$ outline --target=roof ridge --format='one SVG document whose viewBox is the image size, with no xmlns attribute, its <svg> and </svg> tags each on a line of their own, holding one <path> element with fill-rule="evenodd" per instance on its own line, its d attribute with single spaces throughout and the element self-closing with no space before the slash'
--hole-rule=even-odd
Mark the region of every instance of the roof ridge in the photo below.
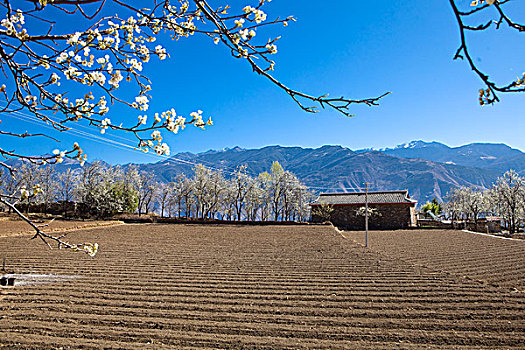
<svg viewBox="0 0 525 350">
<path fill-rule="evenodd" d="M 407 190 L 396 190 L 392 191 L 374 191 L 368 192 L 368 202 L 371 204 L 394 204 L 396 203 L 413 204 L 417 203 L 417 200 L 411 199 Z M 310 205 L 331 204 L 337 205 L 344 204 L 365 204 L 365 192 L 348 192 L 346 193 L 330 193 L 322 194 Z"/>
<path fill-rule="evenodd" d="M 361 192 L 345 192 L 339 193 L 335 192 L 331 193 L 320 193 L 320 196 L 331 196 L 346 195 L 350 195 L 365 194 L 364 190 Z M 367 191 L 366 193 L 370 194 L 387 193 L 408 193 L 408 190 L 387 190 L 385 191 Z"/>
</svg>

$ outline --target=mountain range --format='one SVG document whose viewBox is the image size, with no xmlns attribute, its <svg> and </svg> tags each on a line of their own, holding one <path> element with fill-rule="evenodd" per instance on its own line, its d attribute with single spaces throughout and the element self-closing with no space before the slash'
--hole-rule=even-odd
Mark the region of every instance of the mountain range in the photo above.
<svg viewBox="0 0 525 350">
<path fill-rule="evenodd" d="M 507 170 L 513 169 L 525 176 L 525 153 L 504 144 L 474 143 L 458 147 L 451 147 L 439 142 L 412 141 L 392 148 L 352 150 L 341 146 L 324 146 L 317 148 L 270 146 L 258 149 L 228 148 L 221 150 L 211 150 L 197 154 L 188 152 L 179 153 L 165 160 L 155 163 L 135 164 L 140 170 L 152 172 L 157 180 L 166 182 L 171 180 L 178 174 L 183 173 L 191 177 L 195 164 L 202 164 L 214 169 L 220 169 L 227 176 L 241 165 L 247 165 L 247 172 L 253 176 L 270 169 L 272 162 L 277 161 L 287 170 L 292 172 L 316 193 L 362 190 L 366 181 L 375 190 L 387 190 L 408 189 L 410 195 L 422 204 L 434 197 L 441 201 L 451 189 L 460 186 L 471 186 L 481 188 L 487 188 Z M 79 163 L 68 160 L 56 167 L 59 172 L 69 168 L 79 168 Z M 12 160 L 8 162 L 17 167 L 20 161 Z M 124 169 L 133 164 L 125 164 Z"/>
<path fill-rule="evenodd" d="M 317 148 L 270 146 L 258 149 L 245 149 L 238 147 L 217 151 L 213 150 L 197 154 L 186 152 L 177 154 L 166 160 L 155 163 L 137 165 L 143 170 L 153 172 L 160 181 L 168 181 L 179 173 L 192 174 L 194 165 L 199 163 L 212 168 L 223 170 L 226 175 L 241 165 L 246 165 L 248 173 L 255 175 L 264 171 L 268 171 L 273 161 L 278 161 L 284 169 L 293 172 L 308 186 L 316 192 L 329 192 L 361 190 L 366 181 L 376 190 L 408 189 L 412 197 L 423 203 L 435 197 L 441 201 L 451 189 L 459 186 L 490 187 L 493 182 L 510 168 L 525 174 L 525 153 L 504 144 L 474 143 L 458 147 L 451 147 L 438 142 L 413 141 L 393 148 L 352 150 L 341 146 L 324 146 Z"/>
<path fill-rule="evenodd" d="M 392 156 L 404 158 L 419 158 L 442 163 L 489 169 L 504 172 L 509 169 L 513 169 L 519 172 L 525 171 L 525 153 L 517 149 L 514 149 L 504 144 L 482 143 L 474 143 L 458 147 L 450 147 L 438 142 L 413 141 L 393 148 L 379 150 L 385 153 Z"/>
</svg>

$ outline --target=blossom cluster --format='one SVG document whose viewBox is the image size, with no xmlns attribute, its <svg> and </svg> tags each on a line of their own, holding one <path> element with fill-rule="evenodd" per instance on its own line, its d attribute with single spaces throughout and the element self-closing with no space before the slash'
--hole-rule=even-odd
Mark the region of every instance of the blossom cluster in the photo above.
<svg viewBox="0 0 525 350">
<path fill-rule="evenodd" d="M 92 257 L 93 257 L 97 254 L 99 247 L 98 243 L 87 243 L 75 244 L 71 244 L 67 242 L 60 242 L 59 244 L 59 248 L 67 247 L 72 249 L 75 252 L 83 252 L 87 254 Z"/>
<path fill-rule="evenodd" d="M 32 189 L 28 189 L 26 185 L 21 186 L 19 190 L 20 194 L 20 200 L 24 200 L 35 196 L 40 193 L 42 193 L 42 189 L 40 185 L 39 184 L 35 184 Z"/>
<path fill-rule="evenodd" d="M 25 22 L 25 18 L 21 10 L 17 10 L 15 14 L 8 16 L 0 21 L 0 26 L 4 27 L 7 36 L 13 36 L 17 38 L 22 41 L 26 40 L 28 38 L 28 34 L 26 29 L 21 27 Z"/>
<path fill-rule="evenodd" d="M 265 55 L 277 53 L 275 39 L 259 46 L 253 42 L 260 24 L 267 20 L 267 15 L 261 8 L 264 3 L 272 0 L 260 0 L 256 7 L 246 6 L 236 15 L 227 15 L 228 6 L 214 11 L 197 1 L 190 10 L 190 1 L 178 0 L 178 7 L 168 3 L 149 12 L 142 8 L 127 15 L 103 16 L 87 30 L 76 30 L 67 34 L 54 35 L 51 26 L 47 34 L 60 37 L 55 46 L 43 50 L 41 55 L 27 55 L 30 63 L 24 71 L 31 79 L 20 78 L 17 83 L 25 91 L 24 106 L 34 112 L 47 110 L 67 114 L 67 119 L 53 125 L 61 129 L 63 123 L 85 119 L 103 134 L 109 129 L 132 131 L 139 140 L 139 148 L 153 149 L 157 154 L 169 154 L 169 147 L 162 140 L 159 129 L 177 133 L 190 123 L 202 129 L 212 124 L 211 119 L 203 120 L 202 111 L 191 112 L 188 119 L 177 115 L 173 109 L 161 113 L 148 120 L 147 115 L 139 115 L 137 125 L 130 127 L 112 124 L 110 119 L 106 117 L 113 102 L 118 101 L 144 113 L 149 110 L 151 97 L 146 93 L 151 90 L 150 83 L 144 72 L 144 66 L 156 55 L 160 61 L 169 57 L 166 48 L 155 42 L 160 31 L 168 31 L 174 40 L 200 33 L 211 36 L 217 45 L 221 40 L 232 50 L 234 57 L 260 56 L 273 68 L 274 62 L 266 59 Z M 29 36 L 22 26 L 28 17 L 20 10 L 15 10 L 12 15 L 0 22 L 1 26 L 7 29 L 11 39 L 27 40 L 28 45 L 38 45 L 40 39 Z M 125 82 L 135 82 L 141 90 L 130 99 L 117 96 L 116 91 Z M 76 83 L 95 88 L 82 96 L 73 96 L 71 86 Z M 56 162 L 61 162 L 70 154 L 60 150 L 54 155 Z M 221 26 L 209 20 L 211 13 L 221 23 L 235 23 L 234 27 L 227 24 L 221 32 Z M 155 132 L 148 137 L 143 138 L 147 130 Z M 44 1 L 39 1 L 42 10 L 48 4 Z M 78 157 L 83 163 L 85 155 L 79 153 Z M 5 92 L 6 86 L 2 85 L 0 92 Z M 199 22 L 205 27 L 196 29 Z M 212 29 L 207 28 L 211 23 Z"/>
<path fill-rule="evenodd" d="M 254 20 L 256 23 L 260 23 L 266 20 L 267 16 L 262 10 L 249 6 L 247 6 L 243 8 L 243 12 L 249 15 L 249 14 L 253 14 L 254 16 Z"/>
<path fill-rule="evenodd" d="M 214 125 L 210 117 L 205 123 L 202 116 L 203 112 L 200 110 L 190 113 L 191 120 L 187 121 L 185 117 L 178 115 L 174 109 L 170 109 L 161 113 L 155 113 L 154 118 L 153 125 L 156 129 L 152 131 L 149 139 L 140 140 L 138 148 L 147 153 L 151 148 L 159 155 L 170 155 L 170 148 L 166 143 L 162 142 L 163 138 L 161 131 L 157 128 L 162 128 L 167 130 L 176 134 L 180 130 L 184 129 L 188 123 L 203 129 L 207 126 Z M 147 123 L 147 115 L 140 115 L 138 118 L 138 122 L 137 127 Z"/>
</svg>

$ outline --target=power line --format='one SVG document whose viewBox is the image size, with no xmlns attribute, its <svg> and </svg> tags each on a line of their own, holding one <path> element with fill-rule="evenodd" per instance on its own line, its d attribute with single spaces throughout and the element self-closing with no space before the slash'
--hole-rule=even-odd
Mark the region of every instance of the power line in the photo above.
<svg viewBox="0 0 525 350">
<path fill-rule="evenodd" d="M 180 163 L 196 166 L 200 164 L 208 164 L 207 167 L 213 170 L 224 172 L 229 175 L 234 175 L 236 170 L 232 171 L 233 167 L 223 166 L 223 168 L 217 168 L 214 166 L 208 165 L 212 163 L 205 161 L 193 162 L 188 160 L 177 158 L 173 156 L 169 156 L 150 153 L 145 153 L 139 150 L 134 146 L 107 138 L 87 131 L 77 129 L 71 126 L 68 126 L 68 130 L 60 131 L 65 133 L 86 139 L 97 143 L 101 143 L 113 147 L 124 150 L 136 152 L 146 156 L 164 160 L 171 164 Z M 10 112 L 10 116 L 16 119 L 20 120 L 56 131 L 58 131 L 54 128 L 35 116 L 23 113 L 20 111 Z M 341 187 L 324 187 L 308 186 L 308 188 L 318 190 L 353 191 L 359 191 L 362 189 L 358 188 L 345 186 Z M 127 141 L 132 142 L 132 140 L 116 135 L 111 136 Z M 256 177 L 260 175 L 246 169 L 246 172 L 250 175 Z M 92 131 L 92 128 L 79 124 L 76 126 Z M 52 122 L 59 122 L 50 118 Z M 225 171 L 228 167 L 231 171 Z"/>
<path fill-rule="evenodd" d="M 162 155 L 151 153 L 144 153 L 143 151 L 139 151 L 135 146 L 129 145 L 118 141 L 112 140 L 102 136 L 81 130 L 75 129 L 74 127 L 68 126 L 69 130 L 59 131 L 72 135 L 87 139 L 94 142 L 103 143 L 110 146 L 126 150 L 134 151 L 146 156 L 158 158 L 165 160 L 173 164 L 174 161 L 195 166 L 202 163 L 209 163 L 202 161 L 197 163 L 171 156 Z M 25 114 L 19 111 L 14 111 L 10 113 L 11 117 L 53 130 L 58 131 L 43 121 L 31 115 Z M 224 171 L 224 169 L 220 169 L 208 165 L 207 167 L 216 171 Z M 82 125 L 78 125 L 80 126 L 91 130 L 90 128 Z M 235 173 L 231 171 L 226 173 L 230 175 Z M 128 139 L 120 138 L 128 141 L 132 141 Z M 52 119 L 52 121 L 57 122 Z"/>
</svg>

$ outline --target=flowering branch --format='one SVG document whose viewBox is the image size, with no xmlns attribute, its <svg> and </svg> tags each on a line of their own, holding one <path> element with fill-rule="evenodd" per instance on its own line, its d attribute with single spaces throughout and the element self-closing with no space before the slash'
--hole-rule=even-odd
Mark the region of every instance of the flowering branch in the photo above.
<svg viewBox="0 0 525 350">
<path fill-rule="evenodd" d="M 175 40 L 201 35 L 225 46 L 233 57 L 247 61 L 254 72 L 264 77 L 287 94 L 305 112 L 316 113 L 321 108 L 329 107 L 347 116 L 351 116 L 349 109 L 353 104 L 377 105 L 386 94 L 366 99 L 350 99 L 342 97 L 315 96 L 290 88 L 271 74 L 276 63 L 270 57 L 277 53 L 277 41 L 281 37 L 262 39 L 259 33 L 268 26 L 286 25 L 296 20 L 292 17 L 268 19 L 263 7 L 269 0 L 258 0 L 255 7 L 247 6 L 230 15 L 230 6 L 212 8 L 207 0 L 152 0 L 149 8 L 139 7 L 136 2 L 120 0 L 1 0 L 0 5 L 0 73 L 3 77 L 0 87 L 0 97 L 6 103 L 0 106 L 0 115 L 8 117 L 24 112 L 60 132 L 69 131 L 72 125 L 84 122 L 103 133 L 110 131 L 130 132 L 136 139 L 136 148 L 146 152 L 153 151 L 160 155 L 170 155 L 170 149 L 163 139 L 166 132 L 177 133 L 189 125 L 203 129 L 213 124 L 211 118 L 205 118 L 203 111 L 197 109 L 188 115 L 181 115 L 173 108 L 148 115 L 150 98 L 151 83 L 142 68 L 152 60 L 166 60 L 170 55 L 163 46 L 154 42 L 163 33 Z M 87 157 L 77 142 L 70 150 L 54 150 L 51 155 L 29 156 L 0 148 L 0 156 L 6 159 L 13 158 L 26 160 L 34 164 L 60 163 L 66 158 L 77 159 L 82 166 Z M 39 237 L 49 245 L 47 241 L 56 241 L 59 246 L 92 254 L 96 253 L 96 244 L 74 245 L 48 234 L 17 210 L 7 197 L 0 195 L 0 202 L 11 208 L 36 230 L 35 238 Z M 113 104 L 122 104 L 137 111 L 138 118 L 122 124 L 115 124 L 107 116 Z M 68 31 L 60 30 L 55 20 L 57 12 L 75 21 L 75 29 Z M 43 133 L 19 133 L 3 130 L 0 135 L 22 138 L 47 135 Z M 125 84 L 135 87 L 134 97 L 126 97 L 119 88 Z M 12 173 L 13 169 L 4 162 L 0 163 Z"/>
<path fill-rule="evenodd" d="M 90 243 L 72 244 L 66 241 L 62 240 L 63 236 L 60 237 L 54 236 L 43 231 L 42 228 L 48 226 L 49 224 L 36 225 L 33 221 L 24 215 L 14 204 L 22 199 L 29 196 L 27 189 L 22 189 L 21 192 L 22 196 L 18 198 L 13 196 L 0 195 L 0 203 L 4 204 L 16 213 L 21 218 L 31 226 L 36 232 L 32 239 L 39 238 L 50 248 L 52 248 L 49 240 L 57 243 L 59 249 L 65 248 L 77 252 L 83 252 L 91 256 L 95 256 L 98 250 L 98 243 Z M 11 204 L 7 199 L 9 198 L 14 199 L 17 201 Z"/>
<path fill-rule="evenodd" d="M 189 118 L 177 114 L 174 109 L 155 114 L 148 120 L 146 115 L 139 115 L 137 124 L 127 125 L 114 125 L 106 115 L 115 101 L 145 113 L 149 108 L 150 80 L 142 73 L 143 67 L 154 56 L 162 60 L 170 56 L 162 46 L 153 44 L 161 32 L 166 32 L 175 40 L 201 34 L 212 38 L 216 44 L 223 43 L 234 57 L 246 59 L 256 73 L 263 76 L 285 92 L 305 111 L 314 113 L 318 111 L 316 106 L 332 108 L 350 117 L 349 108 L 353 104 L 377 105 L 380 99 L 388 94 L 360 100 L 341 97 L 331 98 L 326 95 L 314 96 L 290 88 L 268 73 L 274 69 L 275 62 L 270 59 L 270 55 L 277 53 L 276 38 L 257 43 L 256 36 L 259 29 L 265 26 L 280 24 L 286 26 L 295 18 L 291 17 L 269 21 L 262 7 L 268 0 L 259 0 L 257 7 L 245 6 L 239 14 L 228 15 L 229 6 L 213 9 L 206 0 L 178 0 L 178 6 L 171 5 L 169 1 L 154 1 L 152 9 L 140 8 L 119 0 L 108 0 L 120 9 L 118 15 L 106 16 L 104 9 L 107 0 L 26 0 L 34 6 L 13 8 L 11 0 L 4 0 L 0 5 L 5 11 L 5 18 L 0 21 L 0 67 L 9 84 L 0 86 L 0 91 L 8 105 L 0 108 L 0 114 L 26 110 L 59 131 L 69 130 L 67 124 L 84 120 L 104 133 L 109 129 L 130 132 L 137 138 L 137 147 L 145 152 L 151 149 L 160 154 L 169 154 L 169 147 L 162 142 L 161 130 L 177 133 L 189 124 L 202 128 L 212 124 L 211 118 L 204 122 L 201 111 L 191 113 Z M 80 12 L 79 29 L 83 24 L 87 28 L 69 33 L 57 33 L 50 18 L 50 9 L 60 10 L 70 15 Z M 117 90 L 124 81 L 135 83 L 138 88 L 138 95 L 131 101 L 118 95 Z M 49 23 L 49 29 L 44 33 L 31 34 L 31 26 L 26 28 L 26 21 Z M 69 97 L 70 93 L 63 87 L 72 88 L 79 84 L 84 85 L 83 96 Z M 93 14 L 89 15 L 83 6 L 98 3 Z M 49 112 L 65 115 L 61 121 L 49 117 Z M 84 155 L 76 154 L 77 159 L 83 160 Z M 307 101 L 318 105 L 309 105 Z"/>
</svg>

